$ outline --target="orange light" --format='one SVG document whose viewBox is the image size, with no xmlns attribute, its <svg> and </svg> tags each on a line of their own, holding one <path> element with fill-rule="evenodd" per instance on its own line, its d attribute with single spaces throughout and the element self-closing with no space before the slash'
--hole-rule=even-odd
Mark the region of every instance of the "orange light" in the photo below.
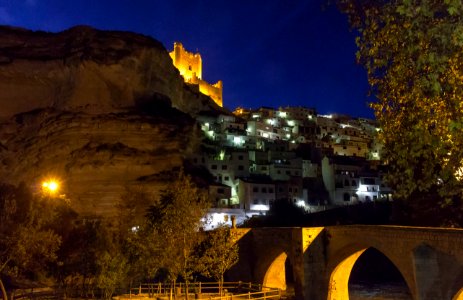
<svg viewBox="0 0 463 300">
<path fill-rule="evenodd" d="M 42 187 L 44 191 L 49 193 L 52 194 L 57 192 L 59 188 L 59 184 L 56 180 L 52 179 L 45 181 L 42 183 Z"/>
</svg>

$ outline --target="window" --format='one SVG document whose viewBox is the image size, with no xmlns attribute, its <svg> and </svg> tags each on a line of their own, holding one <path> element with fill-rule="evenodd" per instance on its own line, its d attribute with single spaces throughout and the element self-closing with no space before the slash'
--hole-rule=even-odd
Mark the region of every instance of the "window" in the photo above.
<svg viewBox="0 0 463 300">
<path fill-rule="evenodd" d="M 262 166 L 262 170 L 265 171 L 267 170 L 267 167 L 266 166 Z"/>
<path fill-rule="evenodd" d="M 243 160 L 244 159 L 243 155 L 239 155 L 238 158 L 238 160 Z"/>
<path fill-rule="evenodd" d="M 292 188 L 290 187 L 288 188 L 289 192 L 292 192 Z"/>
<path fill-rule="evenodd" d="M 239 165 L 238 168 L 238 170 L 243 171 L 244 170 L 244 166 L 243 165 Z"/>
<path fill-rule="evenodd" d="M 213 170 L 217 170 L 217 165 L 212 165 L 211 168 Z"/>
<path fill-rule="evenodd" d="M 253 187 L 253 192 L 256 193 L 258 192 L 258 187 Z"/>
<path fill-rule="evenodd" d="M 273 188 L 269 188 L 268 191 L 269 193 L 273 193 L 274 192 Z"/>
<path fill-rule="evenodd" d="M 261 190 L 262 193 L 266 193 L 267 192 L 267 188 L 266 187 L 262 187 Z"/>
<path fill-rule="evenodd" d="M 227 170 L 227 165 L 222 165 L 222 170 Z"/>
<path fill-rule="evenodd" d="M 223 188 L 219 188 L 217 191 L 217 193 L 224 194 L 224 189 Z"/>
<path fill-rule="evenodd" d="M 253 204 L 257 205 L 259 203 L 258 199 L 254 199 L 253 202 Z"/>
<path fill-rule="evenodd" d="M 193 161 L 195 164 L 198 162 L 197 158 L 194 158 Z"/>
<path fill-rule="evenodd" d="M 345 178 L 344 185 L 345 186 L 349 186 L 349 181 L 346 179 Z"/>
<path fill-rule="evenodd" d="M 283 192 L 283 188 L 281 187 L 279 187 L 278 190 L 279 192 Z"/>
<path fill-rule="evenodd" d="M 290 171 L 288 169 L 286 172 L 286 175 L 290 175 Z"/>
<path fill-rule="evenodd" d="M 350 197 L 349 193 L 344 193 L 343 196 L 343 200 L 347 202 L 348 201 L 350 201 Z"/>
<path fill-rule="evenodd" d="M 224 180 L 227 181 L 231 180 L 230 179 L 229 176 L 224 176 Z"/>
</svg>

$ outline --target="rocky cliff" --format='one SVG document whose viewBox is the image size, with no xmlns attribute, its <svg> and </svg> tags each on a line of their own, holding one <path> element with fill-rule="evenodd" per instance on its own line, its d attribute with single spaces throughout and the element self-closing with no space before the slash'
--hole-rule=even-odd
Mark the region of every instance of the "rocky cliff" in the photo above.
<svg viewBox="0 0 463 300">
<path fill-rule="evenodd" d="M 42 179 L 52 176 L 61 179 L 64 191 L 71 200 L 73 207 L 82 214 L 112 214 L 116 211 L 114 206 L 127 186 L 143 185 L 155 193 L 167 185 L 165 174 L 182 165 L 185 157 L 197 147 L 201 135 L 192 116 L 201 111 L 216 111 L 220 109 L 212 100 L 185 85 L 163 45 L 152 38 L 127 32 L 101 31 L 80 25 L 60 33 L 33 32 L 29 30 L 0 26 L 0 177 L 5 181 L 16 183 L 23 181 L 37 188 Z"/>
<path fill-rule="evenodd" d="M 193 114 L 203 110 L 220 109 L 209 98 L 190 89 L 179 75 L 178 71 L 173 65 L 168 53 L 161 43 L 149 37 L 127 32 L 102 31 L 81 25 L 59 33 L 35 32 L 23 29 L 0 26 L 0 117 L 4 118 L 19 113 L 39 108 L 51 107 L 64 110 L 80 111 L 88 113 L 106 113 L 136 105 L 140 102 L 161 95 L 171 100 L 173 106 L 183 111 Z"/>
</svg>

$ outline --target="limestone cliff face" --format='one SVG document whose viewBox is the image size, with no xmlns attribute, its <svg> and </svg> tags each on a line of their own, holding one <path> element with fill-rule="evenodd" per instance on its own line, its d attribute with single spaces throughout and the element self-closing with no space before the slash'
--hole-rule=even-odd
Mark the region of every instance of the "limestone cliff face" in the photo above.
<svg viewBox="0 0 463 300">
<path fill-rule="evenodd" d="M 106 113 L 136 105 L 140 99 L 146 100 L 155 95 L 162 95 L 171 100 L 173 106 L 183 111 L 194 114 L 199 111 L 219 108 L 209 98 L 188 88 L 173 65 L 170 56 L 161 43 L 149 37 L 127 32 L 102 31 L 81 25 L 59 33 L 34 32 L 22 29 L 0 26 L 0 119 L 33 109 L 51 107 L 64 110 L 80 111 L 88 113 Z"/>
<path fill-rule="evenodd" d="M 183 158 L 196 148 L 198 138 L 194 121 L 186 116 L 168 118 L 131 113 L 103 114 L 93 114 L 53 111 L 55 110 L 41 110 L 19 115 L 0 125 L 0 140 L 2 144 L 0 151 L 0 178 L 11 183 L 25 182 L 39 192 L 42 180 L 51 177 L 61 179 L 62 191 L 71 199 L 73 208 L 85 215 L 93 214 L 112 215 L 116 212 L 115 205 L 128 186 L 143 186 L 150 192 L 156 194 L 168 184 L 168 178 L 165 174 L 183 165 Z"/>
<path fill-rule="evenodd" d="M 123 32 L 100 31 L 87 27 L 76 27 L 57 34 L 31 31 L 0 26 L 0 178 L 11 183 L 25 182 L 34 187 L 38 187 L 42 179 L 51 176 L 62 179 L 63 191 L 72 200 L 72 205 L 79 213 L 111 215 L 115 213 L 115 205 L 127 186 L 143 185 L 156 193 L 168 184 L 165 174 L 182 165 L 185 156 L 196 149 L 200 135 L 192 115 L 200 111 L 220 109 L 210 99 L 185 85 L 164 47 L 154 39 L 136 34 Z"/>
</svg>

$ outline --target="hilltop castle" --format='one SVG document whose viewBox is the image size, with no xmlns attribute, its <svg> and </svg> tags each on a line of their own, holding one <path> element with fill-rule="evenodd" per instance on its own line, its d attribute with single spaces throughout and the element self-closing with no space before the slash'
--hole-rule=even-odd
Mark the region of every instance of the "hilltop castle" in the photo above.
<svg viewBox="0 0 463 300">
<path fill-rule="evenodd" d="M 204 94 L 212 98 L 216 104 L 222 107 L 223 103 L 222 96 L 223 84 L 221 80 L 214 84 L 210 84 L 202 79 L 202 61 L 201 57 L 199 53 L 193 53 L 186 51 L 182 44 L 178 42 L 175 42 L 173 51 L 169 53 L 173 61 L 174 66 L 179 70 L 185 81 L 187 83 L 199 86 L 199 91 Z"/>
</svg>

